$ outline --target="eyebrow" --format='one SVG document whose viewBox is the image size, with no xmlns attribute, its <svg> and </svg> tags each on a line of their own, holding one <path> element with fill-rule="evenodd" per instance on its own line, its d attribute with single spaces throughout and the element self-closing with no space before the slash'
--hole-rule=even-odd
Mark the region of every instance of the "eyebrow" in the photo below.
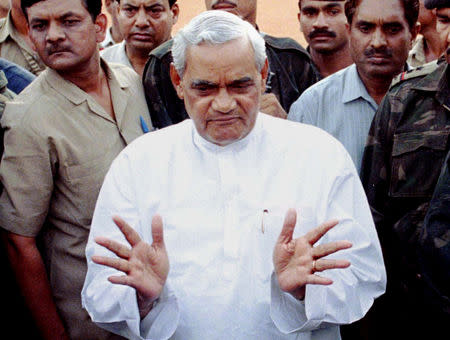
<svg viewBox="0 0 450 340">
<path fill-rule="evenodd" d="M 208 87 L 216 87 L 220 86 L 216 83 L 210 81 L 204 80 L 198 79 L 200 80 L 194 80 L 190 83 L 192 88 L 199 87 L 207 86 Z M 252 78 L 248 76 L 238 79 L 234 80 L 226 85 L 227 86 L 236 86 L 255 81 L 253 79 L 253 78 Z"/>
<path fill-rule="evenodd" d="M 333 3 L 329 3 L 323 6 L 319 5 L 317 6 L 307 5 L 301 8 L 302 12 L 304 10 L 317 10 L 322 8 L 326 9 L 335 8 L 341 8 L 342 4 L 342 2 L 331 2 Z"/>
<path fill-rule="evenodd" d="M 449 19 L 450 17 L 450 15 L 440 14 L 437 13 L 436 16 L 437 17 L 441 19 Z"/>
</svg>

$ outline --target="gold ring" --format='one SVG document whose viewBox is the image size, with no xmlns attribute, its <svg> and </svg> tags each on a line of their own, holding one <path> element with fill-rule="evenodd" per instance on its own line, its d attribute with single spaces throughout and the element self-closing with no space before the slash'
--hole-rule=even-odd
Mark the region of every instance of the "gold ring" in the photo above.
<svg viewBox="0 0 450 340">
<path fill-rule="evenodd" d="M 312 271 L 315 272 L 316 272 L 316 260 L 313 260 L 312 267 Z"/>
</svg>

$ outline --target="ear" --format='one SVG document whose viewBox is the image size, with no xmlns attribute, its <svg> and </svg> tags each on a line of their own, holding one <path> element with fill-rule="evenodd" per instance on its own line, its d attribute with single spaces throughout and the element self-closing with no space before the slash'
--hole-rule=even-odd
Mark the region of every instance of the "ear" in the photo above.
<svg viewBox="0 0 450 340">
<path fill-rule="evenodd" d="M 179 98 L 183 100 L 184 100 L 184 91 L 182 83 L 182 79 L 175 68 L 173 63 L 171 63 L 170 66 L 170 77 L 173 85 L 176 91 Z"/>
<path fill-rule="evenodd" d="M 421 26 L 420 22 L 417 22 L 415 26 L 411 29 L 411 44 L 410 48 L 411 48 L 416 38 L 420 31 L 421 27 Z"/>
<path fill-rule="evenodd" d="M 173 25 L 177 23 L 179 15 L 179 7 L 177 3 L 176 3 L 172 6 L 171 10 L 173 19 Z"/>
<path fill-rule="evenodd" d="M 268 72 L 269 68 L 268 59 L 266 58 L 263 68 L 261 70 L 261 90 L 262 94 L 264 93 L 266 89 L 265 89 L 268 76 Z"/>
<path fill-rule="evenodd" d="M 107 18 L 105 14 L 102 13 L 98 15 L 94 22 L 95 26 L 96 39 L 98 43 L 102 42 L 105 39 L 107 26 Z"/>
</svg>

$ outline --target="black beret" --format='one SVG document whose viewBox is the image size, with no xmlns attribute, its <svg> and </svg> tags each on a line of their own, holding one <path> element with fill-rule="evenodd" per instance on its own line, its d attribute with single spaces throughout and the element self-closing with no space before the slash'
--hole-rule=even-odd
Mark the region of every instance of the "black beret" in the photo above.
<svg viewBox="0 0 450 340">
<path fill-rule="evenodd" d="M 424 4 L 427 9 L 440 8 L 445 8 L 450 7 L 450 0 L 425 0 L 424 3 Z"/>
</svg>

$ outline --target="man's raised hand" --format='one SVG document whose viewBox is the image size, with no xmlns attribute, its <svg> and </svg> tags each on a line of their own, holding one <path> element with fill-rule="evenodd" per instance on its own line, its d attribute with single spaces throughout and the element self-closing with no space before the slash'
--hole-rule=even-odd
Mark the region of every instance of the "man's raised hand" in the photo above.
<svg viewBox="0 0 450 340">
<path fill-rule="evenodd" d="M 277 277 L 280 288 L 284 291 L 289 293 L 299 300 L 304 300 L 306 284 L 314 284 L 327 285 L 332 284 L 332 280 L 315 274 L 317 272 L 321 272 L 328 269 L 343 268 L 350 266 L 350 262 L 346 260 L 324 259 L 323 257 L 341 250 L 349 248 L 353 245 L 348 241 L 336 241 L 314 247 L 314 244 L 331 229 L 337 225 L 338 221 L 334 220 L 326 222 L 310 231 L 301 237 L 293 240 L 293 234 L 295 227 L 297 216 L 295 209 L 289 209 L 285 218 L 283 227 L 274 249 L 273 256 L 274 269 Z"/>
<path fill-rule="evenodd" d="M 169 262 L 164 242 L 163 233 L 163 226 L 162 219 L 159 215 L 155 215 L 152 219 L 152 234 L 153 242 L 151 245 L 141 239 L 138 233 L 134 230 L 121 218 L 117 216 L 113 217 L 113 220 L 125 237 L 131 247 L 124 245 L 112 240 L 102 237 L 96 237 L 95 242 L 111 251 L 119 257 L 113 258 L 102 256 L 93 256 L 92 261 L 98 264 L 114 268 L 126 274 L 125 275 L 115 276 L 111 276 L 107 279 L 115 284 L 127 285 L 136 289 L 139 310 L 141 318 L 145 317 L 151 309 L 154 301 L 160 296 L 167 278 L 169 270 Z"/>
</svg>

